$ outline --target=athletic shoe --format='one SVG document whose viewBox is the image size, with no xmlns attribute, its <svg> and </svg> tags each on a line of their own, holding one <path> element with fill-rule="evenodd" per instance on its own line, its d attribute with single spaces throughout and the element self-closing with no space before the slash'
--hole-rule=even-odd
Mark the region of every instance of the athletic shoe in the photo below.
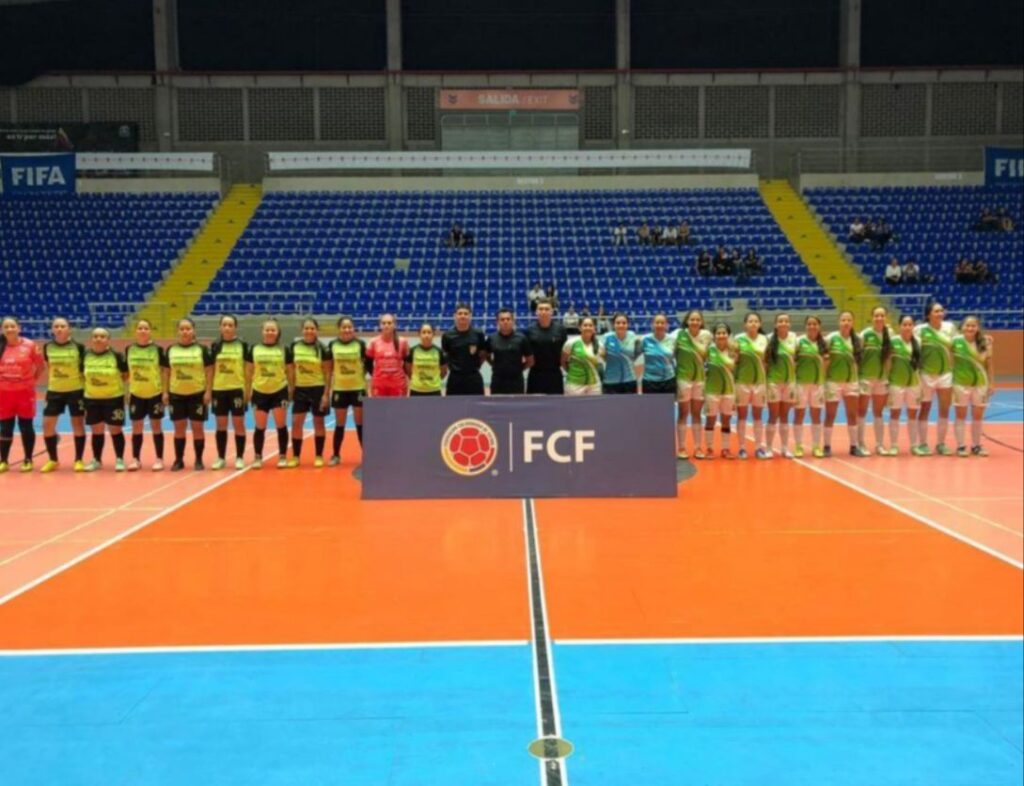
<svg viewBox="0 0 1024 786">
<path fill-rule="evenodd" d="M 748 459 L 748 454 L 746 448 L 740 448 L 738 452 L 737 459 L 744 460 Z"/>
<path fill-rule="evenodd" d="M 83 471 L 89 473 L 99 471 L 102 467 L 101 462 L 95 459 L 94 459 L 84 465 Z"/>
<path fill-rule="evenodd" d="M 722 449 L 720 454 L 722 459 L 728 460 L 732 460 L 734 457 L 729 448 Z"/>
<path fill-rule="evenodd" d="M 158 472 L 164 470 L 164 463 L 159 459 L 155 461 L 151 468 L 151 471 Z"/>
<path fill-rule="evenodd" d="M 335 467 L 341 464 L 340 456 L 332 455 L 328 461 L 328 467 Z"/>
<path fill-rule="evenodd" d="M 849 452 L 851 456 L 861 458 L 870 457 L 870 452 L 860 445 L 855 446 L 851 447 Z"/>
<path fill-rule="evenodd" d="M 257 470 L 261 470 L 263 465 L 262 457 L 256 456 L 253 461 L 252 466 L 251 464 L 252 469 Z"/>
<path fill-rule="evenodd" d="M 889 455 L 889 454 L 886 448 L 882 445 L 878 445 L 876 448 L 876 455 L 884 457 Z"/>
<path fill-rule="evenodd" d="M 85 472 L 85 463 L 81 460 L 76 460 L 73 465 L 73 472 Z"/>
<path fill-rule="evenodd" d="M 245 469 L 245 460 L 241 457 L 237 457 L 235 461 L 234 466 L 236 470 L 240 470 Z"/>
<path fill-rule="evenodd" d="M 122 472 L 126 471 L 126 466 L 123 458 L 115 458 L 115 472 Z"/>
<path fill-rule="evenodd" d="M 805 454 L 803 445 L 799 444 L 795 446 L 793 453 L 793 457 L 798 458 L 803 458 Z"/>
<path fill-rule="evenodd" d="M 141 469 L 141 465 L 138 459 L 133 458 L 128 464 L 127 470 L 131 472 L 139 471 Z"/>
<path fill-rule="evenodd" d="M 818 458 L 825 458 L 826 455 L 824 449 L 820 446 L 813 446 L 812 453 L 813 457 Z"/>
<path fill-rule="evenodd" d="M 20 472 L 23 473 L 28 473 L 32 472 L 34 468 L 32 460 L 26 460 L 21 463 Z"/>
<path fill-rule="evenodd" d="M 52 460 L 48 460 L 42 467 L 40 471 L 44 474 L 52 473 L 58 469 L 59 465 L 57 461 Z"/>
<path fill-rule="evenodd" d="M 788 449 L 789 448 L 784 448 L 780 456 L 787 459 L 795 459 L 795 454 Z"/>
<path fill-rule="evenodd" d="M 225 459 L 219 457 L 211 464 L 211 469 L 217 471 L 222 470 L 226 467 L 226 463 Z"/>
<path fill-rule="evenodd" d="M 764 447 L 758 447 L 755 452 L 756 458 L 763 460 L 768 460 L 773 458 L 773 455 L 771 451 Z"/>
<path fill-rule="evenodd" d="M 921 444 L 914 449 L 914 455 L 919 456 L 929 456 L 933 455 L 932 451 L 927 444 Z"/>
<path fill-rule="evenodd" d="M 287 460 L 287 468 L 291 469 L 292 468 L 298 468 L 300 465 L 300 459 L 294 456 Z"/>
<path fill-rule="evenodd" d="M 895 446 L 891 446 L 893 447 L 888 448 L 885 455 L 889 457 L 895 457 L 899 455 L 899 449 Z"/>
<path fill-rule="evenodd" d="M 709 448 L 706 454 L 703 456 L 704 460 L 710 461 L 714 460 L 715 456 L 713 448 Z"/>
<path fill-rule="evenodd" d="M 197 460 L 194 464 L 194 471 L 201 471 L 205 470 L 205 465 L 202 460 Z"/>
<path fill-rule="evenodd" d="M 971 448 L 972 455 L 979 457 L 987 457 L 990 455 L 986 448 L 981 445 L 976 445 Z"/>
<path fill-rule="evenodd" d="M 316 456 L 312 465 L 316 468 L 322 468 L 325 464 L 324 460 L 322 456 Z"/>
<path fill-rule="evenodd" d="M 936 453 L 941 456 L 950 456 L 954 455 L 954 451 L 947 445 L 943 443 L 936 446 Z"/>
<path fill-rule="evenodd" d="M 277 469 L 283 469 L 288 468 L 289 462 L 287 458 L 281 455 L 277 462 Z"/>
<path fill-rule="evenodd" d="M 822 458 L 832 458 L 832 449 L 830 445 L 823 446 Z"/>
<path fill-rule="evenodd" d="M 959 446 L 956 451 L 956 455 L 961 458 L 969 458 L 971 454 L 969 450 L 966 446 Z"/>
<path fill-rule="evenodd" d="M 708 457 L 702 449 L 697 449 L 694 454 L 694 460 L 704 460 Z"/>
<path fill-rule="evenodd" d="M 170 472 L 178 472 L 184 470 L 184 465 L 183 461 L 179 460 L 175 460 L 172 464 L 170 468 Z"/>
<path fill-rule="evenodd" d="M 0 475 L 9 471 L 9 464 L 6 462 L 0 462 Z"/>
</svg>

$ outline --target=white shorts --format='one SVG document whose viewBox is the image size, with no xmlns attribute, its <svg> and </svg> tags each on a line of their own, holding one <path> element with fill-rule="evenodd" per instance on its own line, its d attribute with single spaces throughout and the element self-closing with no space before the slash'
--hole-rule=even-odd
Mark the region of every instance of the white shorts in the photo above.
<svg viewBox="0 0 1024 786">
<path fill-rule="evenodd" d="M 707 394 L 704 400 L 705 414 L 709 419 L 721 414 L 729 417 L 733 412 L 735 401 L 735 396 L 731 394 Z"/>
<path fill-rule="evenodd" d="M 735 387 L 736 391 L 735 396 L 737 406 L 744 407 L 751 405 L 758 407 L 763 407 L 766 401 L 767 393 L 765 384 L 754 385 L 738 384 Z"/>
<path fill-rule="evenodd" d="M 704 397 L 704 381 L 689 381 L 677 380 L 678 402 L 688 402 L 692 400 L 702 400 Z"/>
<path fill-rule="evenodd" d="M 953 389 L 953 402 L 955 407 L 978 407 L 983 408 L 987 406 L 988 402 L 988 389 L 985 387 L 979 387 L 958 385 L 954 384 Z"/>
<path fill-rule="evenodd" d="M 838 382 L 826 381 L 825 386 L 825 398 L 827 402 L 836 402 L 849 397 L 859 397 L 860 393 L 859 382 Z"/>
<path fill-rule="evenodd" d="M 788 383 L 779 383 L 767 382 L 767 399 L 769 403 L 795 403 L 796 399 L 796 385 Z"/>
<path fill-rule="evenodd" d="M 796 384 L 796 407 L 800 409 L 804 409 L 809 407 L 813 409 L 819 409 L 823 407 L 824 401 L 824 390 L 822 385 L 811 383 Z"/>
<path fill-rule="evenodd" d="M 948 372 L 940 375 L 935 375 L 920 373 L 922 401 L 927 403 L 932 401 L 936 390 L 944 390 L 953 388 L 953 376 L 952 372 Z"/>
<path fill-rule="evenodd" d="M 921 391 L 920 387 L 903 387 L 892 385 L 889 386 L 888 401 L 889 408 L 893 410 L 902 410 L 904 406 L 909 410 L 915 410 L 919 408 L 921 399 Z"/>
<path fill-rule="evenodd" d="M 566 396 L 581 396 L 600 395 L 602 391 L 601 383 L 587 384 L 576 384 L 566 382 L 564 388 L 564 392 Z"/>
<path fill-rule="evenodd" d="M 859 391 L 861 396 L 881 396 L 888 394 L 888 384 L 887 380 L 866 379 L 861 379 L 859 385 Z"/>
</svg>

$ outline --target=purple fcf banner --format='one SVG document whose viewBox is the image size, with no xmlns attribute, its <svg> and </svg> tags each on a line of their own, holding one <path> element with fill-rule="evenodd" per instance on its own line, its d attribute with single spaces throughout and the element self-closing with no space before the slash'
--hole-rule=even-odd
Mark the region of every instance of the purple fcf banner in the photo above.
<svg viewBox="0 0 1024 786">
<path fill-rule="evenodd" d="M 580 397 L 532 396 L 371 398 L 364 403 L 364 452 L 362 480 L 363 499 L 539 497 L 675 497 L 677 493 L 673 397 L 664 395 Z"/>
</svg>

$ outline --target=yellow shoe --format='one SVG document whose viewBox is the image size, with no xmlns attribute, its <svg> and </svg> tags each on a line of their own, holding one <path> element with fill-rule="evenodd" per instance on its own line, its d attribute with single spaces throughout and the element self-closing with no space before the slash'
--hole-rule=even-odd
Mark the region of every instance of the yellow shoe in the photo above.
<svg viewBox="0 0 1024 786">
<path fill-rule="evenodd" d="M 85 466 L 84 461 L 80 460 L 76 460 L 73 465 L 73 472 L 85 472 Z"/>
<path fill-rule="evenodd" d="M 32 472 L 34 468 L 31 460 L 26 460 L 21 463 L 20 472 L 23 473 L 28 473 Z"/>
<path fill-rule="evenodd" d="M 44 474 L 52 473 L 58 469 L 59 465 L 57 461 L 52 460 L 48 460 L 42 467 L 40 471 Z"/>
<path fill-rule="evenodd" d="M 314 460 L 313 466 L 316 468 L 322 468 L 324 465 L 324 460 L 321 456 L 317 456 Z"/>
<path fill-rule="evenodd" d="M 299 467 L 300 463 L 299 459 L 295 457 L 292 457 L 287 460 L 286 468 L 295 468 Z"/>
<path fill-rule="evenodd" d="M 6 462 L 0 462 L 0 475 L 9 471 L 9 464 Z"/>
</svg>

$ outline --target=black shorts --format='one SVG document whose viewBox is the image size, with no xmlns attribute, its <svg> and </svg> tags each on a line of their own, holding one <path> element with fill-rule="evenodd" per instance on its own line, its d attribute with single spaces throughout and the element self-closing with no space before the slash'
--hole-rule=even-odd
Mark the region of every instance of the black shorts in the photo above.
<svg viewBox="0 0 1024 786">
<path fill-rule="evenodd" d="M 528 376 L 527 387 L 527 394 L 564 395 L 564 384 L 562 374 L 560 370 L 547 371 L 538 371 L 531 369 Z"/>
<path fill-rule="evenodd" d="M 56 417 L 62 414 L 66 409 L 71 417 L 76 417 L 84 415 L 85 411 L 83 392 L 82 390 L 67 392 L 47 392 L 43 412 L 44 417 Z"/>
<path fill-rule="evenodd" d="M 645 380 L 642 381 L 642 392 L 645 394 L 666 394 L 677 395 L 677 384 L 675 379 L 661 381 Z"/>
<path fill-rule="evenodd" d="M 493 377 L 491 384 L 491 395 L 521 395 L 525 393 L 525 383 L 521 374 L 515 377 Z"/>
<path fill-rule="evenodd" d="M 172 422 L 187 420 L 194 422 L 205 422 L 208 414 L 207 406 L 203 403 L 204 393 L 200 393 L 185 395 L 172 394 L 169 395 L 170 411 L 170 418 Z"/>
<path fill-rule="evenodd" d="M 457 395 L 484 395 L 484 391 L 483 378 L 479 372 L 471 372 L 473 373 L 455 374 L 449 374 L 447 381 L 446 392 L 448 396 Z"/>
<path fill-rule="evenodd" d="M 410 397 L 421 397 L 440 396 L 442 395 L 441 391 L 435 391 L 425 392 L 410 390 L 409 393 Z"/>
<path fill-rule="evenodd" d="M 129 404 L 129 412 L 131 421 L 141 421 L 148 417 L 152 420 L 162 420 L 165 411 L 161 396 L 157 396 L 148 398 L 142 398 L 131 394 Z"/>
<path fill-rule="evenodd" d="M 315 387 L 296 387 L 294 392 L 293 409 L 293 414 L 301 414 L 312 413 L 314 417 L 325 417 L 328 413 L 328 409 L 321 406 L 325 389 L 322 385 Z"/>
<path fill-rule="evenodd" d="M 251 398 L 252 404 L 255 410 L 265 412 L 269 412 L 282 406 L 286 406 L 288 402 L 288 392 L 286 387 L 274 393 L 264 393 L 257 391 L 252 391 Z"/>
<path fill-rule="evenodd" d="M 606 394 L 635 394 L 637 391 L 637 386 L 635 381 L 634 382 L 608 383 L 603 384 L 603 392 Z"/>
<path fill-rule="evenodd" d="M 87 425 L 91 426 L 103 423 L 112 426 L 122 426 L 125 422 L 125 407 L 123 398 L 115 398 L 111 399 L 84 399 L 85 415 L 85 421 Z"/>
<path fill-rule="evenodd" d="M 358 408 L 362 408 L 365 395 L 365 390 L 343 391 L 334 390 L 332 394 L 331 407 L 334 409 L 346 410 L 350 407 Z"/>
<path fill-rule="evenodd" d="M 244 416 L 246 409 L 246 405 L 244 393 L 242 389 L 213 391 L 212 396 L 212 407 L 214 415 L 218 417 L 235 416 Z"/>
</svg>

